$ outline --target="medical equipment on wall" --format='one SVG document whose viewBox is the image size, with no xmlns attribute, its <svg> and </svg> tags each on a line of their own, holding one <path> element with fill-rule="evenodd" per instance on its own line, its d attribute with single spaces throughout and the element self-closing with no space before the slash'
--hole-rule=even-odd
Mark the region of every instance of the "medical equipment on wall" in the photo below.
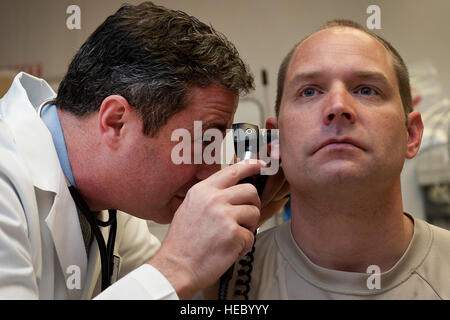
<svg viewBox="0 0 450 320">
<path fill-rule="evenodd" d="M 450 195 L 449 191 L 450 187 L 450 149 L 449 145 L 450 141 L 449 137 L 450 123 L 450 101 L 447 97 L 440 80 L 438 70 L 429 59 L 425 59 L 414 64 L 409 67 L 414 109 L 421 113 L 424 125 L 424 129 L 421 146 L 419 152 L 413 161 L 415 165 L 415 178 L 419 187 L 418 192 L 422 199 L 424 218 L 430 223 L 439 225 L 445 228 L 450 228 Z"/>
<path fill-rule="evenodd" d="M 423 191 L 424 197 L 426 217 L 429 222 L 436 224 L 449 225 L 450 219 L 450 117 L 450 99 L 443 99 L 422 113 L 422 117 L 424 124 L 424 131 L 421 148 L 417 157 L 416 169 L 418 182 Z"/>
</svg>

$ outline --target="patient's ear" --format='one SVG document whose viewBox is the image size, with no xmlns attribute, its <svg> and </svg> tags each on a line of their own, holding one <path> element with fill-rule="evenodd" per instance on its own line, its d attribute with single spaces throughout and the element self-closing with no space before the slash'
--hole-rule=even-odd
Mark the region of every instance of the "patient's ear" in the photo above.
<svg viewBox="0 0 450 320">
<path fill-rule="evenodd" d="M 132 113 L 132 109 L 125 98 L 119 95 L 112 95 L 105 98 L 100 106 L 98 122 L 101 137 L 105 144 L 112 149 L 117 149 L 126 132 L 123 128 L 130 119 L 130 114 Z"/>
<path fill-rule="evenodd" d="M 414 111 L 408 114 L 408 119 L 407 136 L 408 134 L 406 152 L 405 158 L 409 159 L 414 158 L 418 152 L 420 147 L 423 133 L 424 127 L 422 120 L 421 115 L 418 111 Z"/>
<path fill-rule="evenodd" d="M 272 135 L 272 139 L 271 143 L 268 147 L 268 155 L 272 158 L 276 159 L 280 159 L 279 144 L 278 134 L 274 135 L 273 133 Z M 272 117 L 269 117 L 266 121 L 266 129 L 271 130 L 277 129 L 278 132 L 278 127 L 276 118 Z"/>
<path fill-rule="evenodd" d="M 277 121 L 276 118 L 272 117 L 269 117 L 266 121 L 266 129 L 278 129 Z"/>
</svg>

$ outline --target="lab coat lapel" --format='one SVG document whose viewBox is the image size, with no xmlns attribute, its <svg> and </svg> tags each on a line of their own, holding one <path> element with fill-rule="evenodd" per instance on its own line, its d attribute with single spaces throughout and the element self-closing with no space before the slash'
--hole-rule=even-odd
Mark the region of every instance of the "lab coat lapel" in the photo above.
<svg viewBox="0 0 450 320">
<path fill-rule="evenodd" d="M 55 97 L 55 93 L 53 91 L 44 80 L 33 77 L 25 73 L 19 73 L 15 78 L 11 87 L 2 99 L 0 105 L 0 116 L 6 119 L 9 127 L 14 134 L 16 146 L 19 152 L 26 155 L 23 159 L 29 170 L 33 184 L 42 190 L 56 192 L 58 187 L 58 178 L 60 175 L 60 164 L 53 143 L 51 135 L 44 123 L 40 120 L 36 110 L 43 102 Z"/>
<path fill-rule="evenodd" d="M 82 299 L 90 299 L 94 296 L 96 289 L 97 284 L 100 277 L 101 269 L 101 265 L 99 247 L 94 236 L 89 252 L 89 255 L 85 285 L 82 296 Z M 101 287 L 101 283 L 99 289 L 99 291 Z M 102 233 L 104 236 L 103 232 Z"/>
<path fill-rule="evenodd" d="M 45 220 L 51 233 L 60 264 L 66 283 L 69 299 L 80 299 L 82 294 L 83 289 L 86 285 L 87 261 L 87 255 L 85 249 L 79 220 L 76 207 L 71 196 L 64 179 L 61 179 L 61 187 L 60 192 L 56 194 L 54 203 L 46 219 Z"/>
</svg>

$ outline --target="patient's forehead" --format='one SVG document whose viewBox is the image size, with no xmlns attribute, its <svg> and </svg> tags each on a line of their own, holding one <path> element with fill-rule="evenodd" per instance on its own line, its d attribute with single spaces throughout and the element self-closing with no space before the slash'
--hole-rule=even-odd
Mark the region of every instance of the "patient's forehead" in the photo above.
<svg viewBox="0 0 450 320">
<path fill-rule="evenodd" d="M 350 63 L 354 67 L 369 67 L 378 68 L 387 74 L 386 76 L 396 82 L 395 72 L 391 54 L 378 39 L 360 30 L 354 28 L 337 26 L 339 27 L 333 27 L 316 32 L 301 42 L 296 49 L 289 65 L 285 80 L 289 81 L 293 74 L 299 71 L 311 71 L 312 69 L 323 68 L 342 66 L 343 63 Z M 342 58 L 349 58 L 345 60 Z"/>
</svg>

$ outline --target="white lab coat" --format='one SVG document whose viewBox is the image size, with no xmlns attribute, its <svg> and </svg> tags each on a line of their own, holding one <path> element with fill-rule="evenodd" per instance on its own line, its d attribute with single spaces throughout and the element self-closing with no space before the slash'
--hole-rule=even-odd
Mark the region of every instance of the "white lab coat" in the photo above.
<svg viewBox="0 0 450 320">
<path fill-rule="evenodd" d="M 42 102 L 56 96 L 46 82 L 21 72 L 16 77 L 9 91 L 0 102 L 0 299 L 89 299 L 100 293 L 101 267 L 98 247 L 94 238 L 88 254 L 86 253 L 76 208 L 67 186 L 50 133 L 36 112 Z M 118 211 L 115 255 L 120 256 L 119 278 L 124 277 L 104 292 L 103 298 L 176 298 L 173 289 L 159 272 L 147 264 L 140 266 L 155 253 L 160 244 L 156 237 L 151 235 L 145 221 Z M 109 228 L 101 228 L 104 238 L 108 239 Z M 156 277 L 156 288 L 152 284 L 152 277 Z"/>
</svg>

